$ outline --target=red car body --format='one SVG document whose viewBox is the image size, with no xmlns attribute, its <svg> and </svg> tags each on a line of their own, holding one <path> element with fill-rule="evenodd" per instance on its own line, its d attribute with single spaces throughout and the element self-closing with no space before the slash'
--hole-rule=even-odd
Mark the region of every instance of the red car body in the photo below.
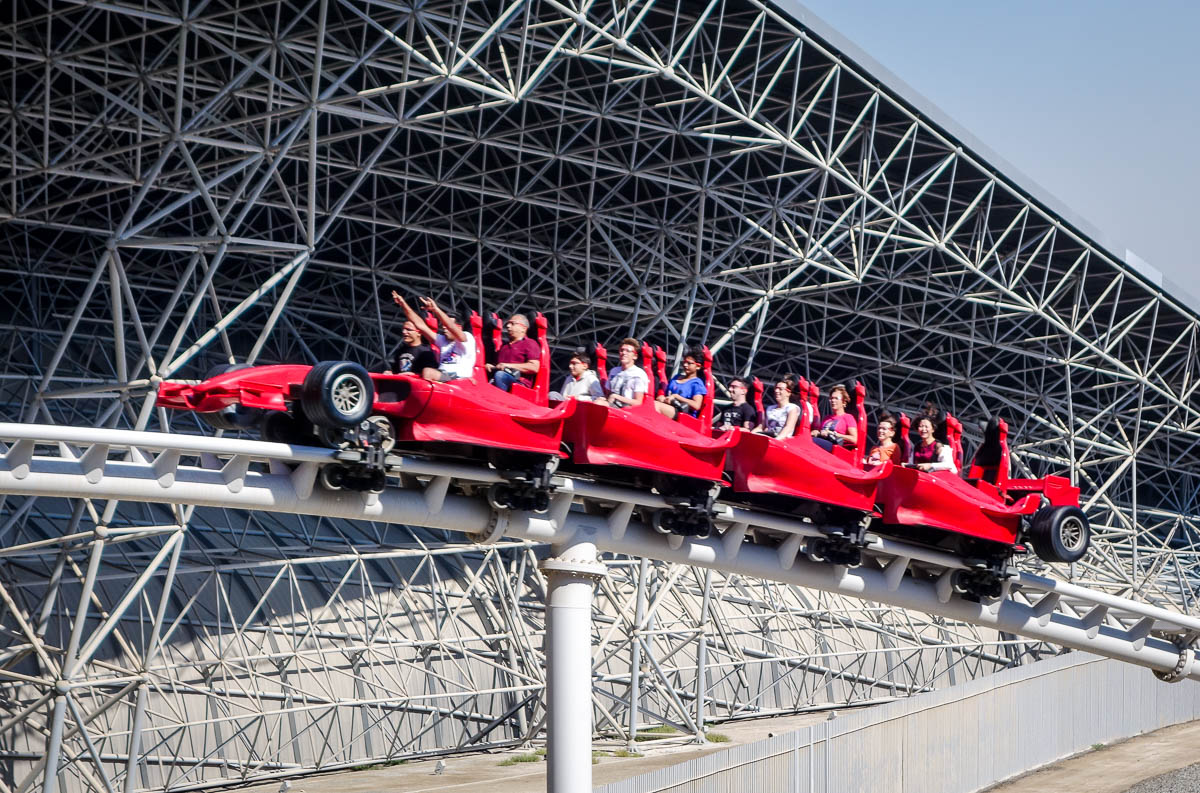
<svg viewBox="0 0 1200 793">
<path fill-rule="evenodd" d="M 865 526 L 868 519 L 877 532 L 967 551 L 979 550 L 996 559 L 1019 547 L 1030 518 L 1043 507 L 1078 507 L 1079 490 L 1064 478 L 1010 479 L 1006 423 L 994 423 L 987 460 L 973 461 L 965 477 L 951 472 L 925 472 L 888 461 L 876 466 L 864 466 L 866 442 L 865 388 L 857 383 L 857 442 L 854 448 L 835 447 L 832 454 L 815 444 L 810 434 L 817 420 L 817 386 L 803 381 L 793 397 L 802 408 L 794 437 L 782 440 L 736 429 L 714 435 L 712 355 L 704 348 L 703 375 L 708 391 L 698 415 L 668 419 L 654 409 L 654 391 L 666 386 L 665 353 L 642 346 L 643 364 L 652 387 L 641 405 L 621 409 L 574 399 L 549 404 L 550 359 L 545 318 L 537 314 L 541 364 L 532 389 L 517 383 L 509 393 L 489 384 L 485 367 L 480 317 L 471 315 L 471 328 L 478 348 L 473 378 L 431 383 L 416 374 L 368 374 L 375 393 L 369 414 L 391 418 L 396 444 L 454 456 L 509 451 L 562 459 L 569 448 L 569 465 L 603 479 L 647 484 L 674 495 L 714 492 L 713 485 L 728 485 L 735 498 L 777 507 L 781 497 L 821 508 L 810 512 Z M 232 370 L 197 383 L 162 382 L 157 405 L 212 415 L 233 407 L 296 414 L 310 365 L 273 365 Z M 947 415 L 945 432 L 958 467 L 962 471 L 962 423 Z M 897 436 L 901 463 L 907 453 L 909 420 L 901 413 Z M 605 379 L 605 350 L 596 347 L 598 373 Z M 499 320 L 495 319 L 492 346 L 499 349 Z M 761 384 L 755 381 L 755 401 L 761 414 Z M 693 508 L 710 509 L 711 494 L 707 502 L 692 500 Z"/>
<path fill-rule="evenodd" d="M 589 402 L 578 402 L 574 415 L 567 419 L 564 438 L 571 447 L 571 461 L 576 465 L 612 467 L 649 472 L 673 477 L 717 483 L 724 482 L 725 453 L 737 442 L 740 431 L 735 429 L 714 438 L 711 431 L 713 382 L 711 372 L 711 355 L 705 347 L 703 374 L 708 391 L 698 417 L 680 415 L 676 421 L 657 413 L 654 407 L 654 386 L 657 381 L 651 362 L 651 349 L 643 344 L 643 363 L 652 391 L 646 395 L 641 405 L 624 408 L 615 408 Z M 598 346 L 596 351 L 597 369 L 602 381 L 607 379 L 605 349 Z"/>
<path fill-rule="evenodd" d="M 540 369 L 533 389 L 517 384 L 511 394 L 489 384 L 483 362 L 481 320 L 474 314 L 470 319 L 477 346 L 475 375 L 471 378 L 434 383 L 410 373 L 396 375 L 369 373 L 375 391 L 371 413 L 392 419 L 398 444 L 453 444 L 562 457 L 563 422 L 574 412 L 576 404 L 572 399 L 552 408 L 545 405 L 549 378 L 549 349 L 544 340 L 545 318 L 538 314 L 542 352 Z M 159 387 L 158 406 L 212 413 L 236 405 L 272 411 L 288 411 L 300 397 L 300 389 L 312 367 L 303 365 L 271 365 L 236 370 L 193 384 L 164 381 Z"/>
</svg>

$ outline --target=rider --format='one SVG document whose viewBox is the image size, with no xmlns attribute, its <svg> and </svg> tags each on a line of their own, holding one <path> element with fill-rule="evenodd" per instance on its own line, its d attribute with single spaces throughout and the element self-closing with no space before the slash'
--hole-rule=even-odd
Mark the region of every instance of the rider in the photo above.
<svg viewBox="0 0 1200 793">
<path fill-rule="evenodd" d="M 609 377 L 606 386 L 607 398 L 595 400 L 599 403 L 620 408 L 641 405 L 649 388 L 649 379 L 644 369 L 636 364 L 637 355 L 641 348 L 638 339 L 626 338 L 621 343 L 618 349 L 618 360 L 620 368 Z"/>
<path fill-rule="evenodd" d="M 590 368 L 590 359 L 585 354 L 577 352 L 569 360 L 569 373 L 564 381 L 560 391 L 550 393 L 549 398 L 555 401 L 559 401 L 571 398 L 575 398 L 581 401 L 592 401 L 602 399 L 604 395 L 604 391 L 595 373 Z"/>
<path fill-rule="evenodd" d="M 666 393 L 657 397 L 654 406 L 659 413 L 671 419 L 677 418 L 681 411 L 695 417 L 703 405 L 704 398 L 707 394 L 707 388 L 704 382 L 698 375 L 701 365 L 702 356 L 696 350 L 689 350 L 682 361 L 682 371 L 673 376 L 667 385 Z"/>
<path fill-rule="evenodd" d="M 845 411 L 849 403 L 849 394 L 845 386 L 838 384 L 831 389 L 829 396 L 832 413 L 824 418 L 820 428 L 812 431 L 815 443 L 831 453 L 835 445 L 853 448 L 857 442 L 857 423 L 854 417 Z"/>
<path fill-rule="evenodd" d="M 915 447 L 913 453 L 913 464 L 918 470 L 927 472 L 946 471 L 957 473 L 953 451 L 949 444 L 938 441 L 935 437 L 934 419 L 929 416 L 923 416 L 918 420 L 917 431 L 920 441 Z"/>
<path fill-rule="evenodd" d="M 405 312 L 407 317 L 424 337 L 431 340 L 438 355 L 438 368 L 427 366 L 420 372 L 425 379 L 433 381 L 448 381 L 458 379 L 468 379 L 472 377 L 476 352 L 474 336 L 465 333 L 455 318 L 451 317 L 429 297 L 420 297 L 419 301 L 424 309 L 433 313 L 441 323 L 442 332 L 435 332 L 413 308 L 396 293 L 393 297 Z"/>
<path fill-rule="evenodd" d="M 774 388 L 775 405 L 766 409 L 763 424 L 756 428 L 754 432 L 767 435 L 779 439 L 784 439 L 792 437 L 795 431 L 800 413 L 800 406 L 792 401 L 792 396 L 796 389 L 798 383 L 794 376 L 786 375 L 777 382 Z"/>
<path fill-rule="evenodd" d="M 402 343 L 391 366 L 384 374 L 402 374 L 411 372 L 419 374 L 426 368 L 438 368 L 438 357 L 430 346 L 422 342 L 422 335 L 416 324 L 410 319 L 406 319 L 401 329 Z M 405 300 L 393 289 L 392 296 L 395 303 L 402 308 L 406 307 Z"/>
<path fill-rule="evenodd" d="M 747 402 L 748 386 L 745 380 L 735 378 L 729 382 L 728 389 L 732 400 L 732 404 L 723 408 L 714 421 L 713 426 L 714 430 L 727 430 L 737 427 L 745 429 L 752 429 L 757 421 L 757 412 L 754 406 Z"/>
<path fill-rule="evenodd" d="M 874 466 L 882 465 L 884 461 L 891 460 L 899 452 L 900 447 L 894 440 L 896 429 L 896 421 L 889 413 L 885 413 L 879 420 L 877 431 L 878 444 L 873 447 L 866 461 L 867 466 Z"/>
<path fill-rule="evenodd" d="M 504 325 L 510 341 L 502 345 L 498 352 L 496 365 L 487 364 L 487 370 L 492 375 L 491 382 L 498 387 L 506 391 L 511 391 L 512 385 L 518 382 L 532 388 L 534 384 L 534 377 L 540 368 L 541 349 L 539 344 L 527 336 L 530 325 L 528 318 L 523 314 L 518 313 L 511 316 Z"/>
</svg>

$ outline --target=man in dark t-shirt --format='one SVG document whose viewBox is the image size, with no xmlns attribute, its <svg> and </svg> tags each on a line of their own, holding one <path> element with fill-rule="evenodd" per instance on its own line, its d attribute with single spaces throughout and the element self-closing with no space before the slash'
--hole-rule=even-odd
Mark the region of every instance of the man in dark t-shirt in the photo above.
<svg viewBox="0 0 1200 793">
<path fill-rule="evenodd" d="M 714 418 L 713 428 L 719 430 L 727 430 L 737 427 L 745 429 L 753 429 L 758 423 L 757 409 L 746 401 L 748 390 L 746 382 L 740 379 L 734 379 L 729 384 L 729 390 L 733 403 L 721 409 Z"/>
<path fill-rule="evenodd" d="M 401 329 L 402 343 L 397 352 L 389 372 L 399 374 L 412 372 L 419 374 L 426 368 L 438 369 L 438 358 L 431 347 L 422 343 L 422 336 L 412 321 L 406 321 Z"/>
<path fill-rule="evenodd" d="M 492 375 L 492 383 L 506 391 L 511 391 L 512 385 L 518 382 L 532 388 L 536 374 L 540 367 L 541 347 L 535 340 L 528 338 L 529 321 L 524 314 L 514 314 L 504 325 L 510 340 L 503 345 L 498 352 L 496 365 L 488 364 L 487 368 Z"/>
</svg>

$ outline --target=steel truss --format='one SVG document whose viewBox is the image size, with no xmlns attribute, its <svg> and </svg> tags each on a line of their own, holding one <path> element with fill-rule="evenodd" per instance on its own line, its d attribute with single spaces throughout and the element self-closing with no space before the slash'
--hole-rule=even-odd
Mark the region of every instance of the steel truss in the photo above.
<svg viewBox="0 0 1200 793">
<path fill-rule="evenodd" d="M 1197 314 L 1129 269 L 777 7 L 757 2 L 308 2 L 38 3 L 17 0 L 1 24 L 0 240 L 0 401 L 5 419 L 75 426 L 201 433 L 194 420 L 153 410 L 153 387 L 161 378 L 199 376 L 214 362 L 355 358 L 375 365 L 398 339 L 388 291 L 428 292 L 463 309 L 545 310 L 558 352 L 632 333 L 672 347 L 707 339 L 720 375 L 798 371 L 823 383 L 862 378 L 873 404 L 911 407 L 931 398 L 968 421 L 999 412 L 1013 423 L 1017 465 L 1024 474 L 1069 471 L 1083 489 L 1102 542 L 1081 565 L 1053 573 L 1115 596 L 1191 610 L 1196 584 Z M 0 746 L 4 790 L 180 787 L 526 740 L 541 725 L 541 548 L 525 540 L 479 549 L 452 533 L 372 522 L 82 498 L 64 491 L 3 501 Z M 931 688 L 1054 650 L 995 630 L 736 575 L 621 559 L 598 591 L 595 702 L 599 728 L 625 741 L 637 727 L 670 722 L 695 735 L 703 721 L 853 702 Z M 698 686 L 697 663 L 723 670 Z M 46 756 L 60 756 L 59 774 L 44 774 Z"/>
</svg>

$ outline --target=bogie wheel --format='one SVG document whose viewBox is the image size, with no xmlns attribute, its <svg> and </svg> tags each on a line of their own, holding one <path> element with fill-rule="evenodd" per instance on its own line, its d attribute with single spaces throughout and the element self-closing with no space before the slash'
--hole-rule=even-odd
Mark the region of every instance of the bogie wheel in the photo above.
<svg viewBox="0 0 1200 793">
<path fill-rule="evenodd" d="M 316 426 L 326 428 L 343 428 L 357 425 L 368 417 L 373 406 L 374 394 L 373 384 L 367 372 L 361 365 L 347 361 L 334 362 L 322 362 L 313 367 L 305 378 L 301 391 L 301 403 L 304 414 Z"/>
<path fill-rule="evenodd" d="M 335 491 L 343 489 L 346 483 L 346 471 L 344 467 L 340 465 L 332 464 L 334 465 L 326 465 L 320 468 L 319 475 L 320 482 L 326 489 Z"/>
<path fill-rule="evenodd" d="M 391 452 L 395 447 L 397 435 L 397 431 L 394 423 L 389 417 L 382 415 L 374 415 L 366 420 L 371 423 L 374 433 L 378 439 L 379 447 L 385 454 Z"/>
<path fill-rule="evenodd" d="M 1071 506 L 1061 506 L 1040 509 L 1034 516 L 1030 534 L 1030 540 L 1038 556 L 1047 562 L 1073 563 L 1077 561 L 1085 555 L 1090 545 L 1090 525 L 1086 516 L 1080 508 Z"/>
<path fill-rule="evenodd" d="M 676 533 L 678 521 L 676 513 L 672 510 L 668 509 L 654 510 L 651 516 L 651 524 L 654 530 L 661 534 L 669 534 Z"/>
<path fill-rule="evenodd" d="M 827 541 L 822 538 L 813 537 L 806 541 L 804 551 L 806 556 L 809 561 L 818 563 L 826 561 L 828 552 L 827 545 Z"/>
<path fill-rule="evenodd" d="M 494 483 L 489 488 L 487 493 L 489 504 L 494 510 L 502 510 L 511 508 L 512 504 L 513 495 L 511 486 L 503 483 Z"/>
</svg>

